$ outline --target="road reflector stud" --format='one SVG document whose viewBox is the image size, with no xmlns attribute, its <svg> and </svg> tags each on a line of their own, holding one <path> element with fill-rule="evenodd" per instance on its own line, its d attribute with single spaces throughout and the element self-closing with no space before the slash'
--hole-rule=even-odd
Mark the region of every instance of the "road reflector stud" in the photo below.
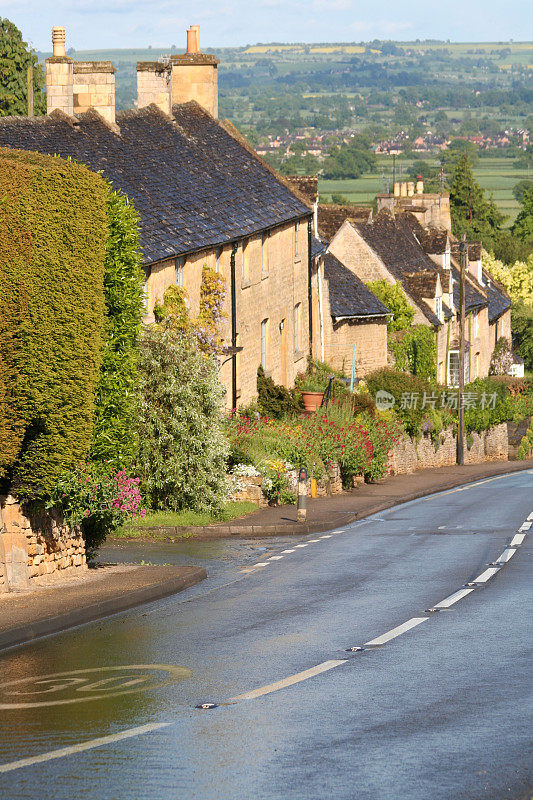
<svg viewBox="0 0 533 800">
<path fill-rule="evenodd" d="M 360 652 L 364 652 L 365 648 L 361 646 L 354 646 L 345 649 L 345 652 L 353 652 L 351 653 Z"/>
<path fill-rule="evenodd" d="M 203 710 L 210 710 L 218 707 L 216 703 L 203 703 L 195 706 L 196 709 Z"/>
<path fill-rule="evenodd" d="M 438 613 L 441 609 L 432 607 L 434 608 L 429 608 L 425 610 L 425 613 Z"/>
</svg>

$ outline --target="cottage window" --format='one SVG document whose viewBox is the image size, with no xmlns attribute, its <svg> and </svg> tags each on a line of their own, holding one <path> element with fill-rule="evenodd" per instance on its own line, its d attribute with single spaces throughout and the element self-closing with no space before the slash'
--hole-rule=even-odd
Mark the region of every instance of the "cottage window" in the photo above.
<svg viewBox="0 0 533 800">
<path fill-rule="evenodd" d="M 267 232 L 262 235 L 261 242 L 261 273 L 262 277 L 267 276 L 269 272 L 268 253 L 268 243 L 269 233 Z"/>
<path fill-rule="evenodd" d="M 243 240 L 241 253 L 242 259 L 242 280 L 245 281 L 248 279 L 248 261 L 247 252 L 248 240 Z"/>
<path fill-rule="evenodd" d="M 216 272 L 220 272 L 220 261 L 222 254 L 223 248 L 217 248 L 215 252 L 215 270 Z"/>
<path fill-rule="evenodd" d="M 459 386 L 459 350 L 449 351 L 448 364 L 448 384 L 452 386 Z M 466 385 L 469 381 L 470 375 L 468 353 L 465 351 L 464 376 L 464 381 Z"/>
<path fill-rule="evenodd" d="M 436 315 L 441 322 L 443 318 L 442 297 L 442 296 L 439 296 L 435 298 L 435 311 Z"/>
<path fill-rule="evenodd" d="M 299 257 L 299 221 L 296 221 L 295 226 L 295 230 L 294 249 L 295 257 Z"/>
<path fill-rule="evenodd" d="M 175 259 L 175 285 L 179 287 L 183 287 L 184 283 L 184 275 L 185 257 L 179 257 Z"/>
<path fill-rule="evenodd" d="M 268 319 L 264 319 L 261 323 L 261 365 L 265 371 L 267 370 L 268 356 Z"/>
<path fill-rule="evenodd" d="M 295 353 L 299 352 L 300 348 L 300 314 L 301 304 L 299 303 L 294 306 L 294 351 Z"/>
</svg>

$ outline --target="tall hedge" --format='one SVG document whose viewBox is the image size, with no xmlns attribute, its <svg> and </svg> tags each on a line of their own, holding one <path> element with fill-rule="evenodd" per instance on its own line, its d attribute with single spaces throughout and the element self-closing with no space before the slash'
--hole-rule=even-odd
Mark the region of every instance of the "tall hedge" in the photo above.
<svg viewBox="0 0 533 800">
<path fill-rule="evenodd" d="M 59 158 L 0 148 L 0 436 L 0 471 L 4 486 L 22 497 L 41 497 L 48 493 L 60 473 L 85 459 L 91 444 L 94 414 L 94 395 L 100 369 L 104 318 L 103 282 L 107 235 L 106 202 L 109 190 L 103 179 L 82 166 Z"/>
<path fill-rule="evenodd" d="M 140 264 L 138 216 L 133 206 L 125 196 L 119 192 L 110 191 L 107 202 L 108 235 L 104 278 L 104 295 L 106 314 L 102 363 L 95 399 L 95 420 L 91 453 L 91 458 L 117 468 L 129 466 L 135 453 L 136 443 L 135 435 L 138 400 L 138 355 L 144 299 L 143 295 L 144 277 Z"/>
</svg>

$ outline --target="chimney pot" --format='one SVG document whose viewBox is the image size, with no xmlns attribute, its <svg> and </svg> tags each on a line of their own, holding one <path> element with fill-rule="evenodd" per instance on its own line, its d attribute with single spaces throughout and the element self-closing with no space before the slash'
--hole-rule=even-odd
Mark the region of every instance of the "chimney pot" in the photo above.
<svg viewBox="0 0 533 800">
<path fill-rule="evenodd" d="M 64 57 L 66 53 L 65 52 L 65 41 L 66 39 L 65 28 L 61 26 L 54 26 L 52 29 L 53 57 Z"/>
<path fill-rule="evenodd" d="M 191 25 L 187 32 L 187 53 L 196 53 L 200 52 L 199 41 L 199 25 Z"/>
</svg>

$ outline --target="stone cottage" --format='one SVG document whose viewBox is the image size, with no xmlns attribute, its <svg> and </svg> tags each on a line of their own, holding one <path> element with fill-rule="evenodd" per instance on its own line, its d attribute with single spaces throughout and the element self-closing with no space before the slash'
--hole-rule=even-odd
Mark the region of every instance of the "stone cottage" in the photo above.
<svg viewBox="0 0 533 800">
<path fill-rule="evenodd" d="M 305 365 L 310 346 L 310 240 L 313 230 L 313 208 L 255 153 L 231 124 L 218 121 L 217 58 L 200 52 L 197 25 L 187 32 L 187 52 L 160 62 L 142 62 L 137 65 L 138 87 L 138 109 L 114 113 L 114 71 L 109 62 L 75 62 L 65 55 L 65 29 L 53 29 L 54 55 L 46 61 L 48 115 L 40 118 L 6 117 L 0 119 L 0 145 L 74 158 L 102 174 L 133 201 L 141 219 L 141 241 L 146 283 L 146 322 L 152 322 L 155 304 L 162 302 L 168 286 L 184 286 L 192 314 L 198 313 L 202 266 L 209 265 L 222 274 L 226 288 L 223 335 L 227 351 L 221 359 L 221 380 L 227 388 L 227 407 L 248 403 L 256 393 L 256 376 L 259 363 L 276 382 L 289 386 Z"/>
<path fill-rule="evenodd" d="M 314 209 L 314 234 L 311 244 L 312 271 L 311 290 L 313 337 L 313 357 L 328 363 L 349 375 L 355 361 L 355 375 L 359 378 L 374 370 L 387 365 L 387 322 L 391 315 L 390 311 L 364 284 L 357 276 L 328 251 L 327 243 L 346 219 L 367 221 L 372 215 L 371 208 L 331 204 L 325 205 L 318 202 L 318 181 L 317 177 L 291 176 L 287 179 L 293 188 L 304 196 Z"/>
</svg>

